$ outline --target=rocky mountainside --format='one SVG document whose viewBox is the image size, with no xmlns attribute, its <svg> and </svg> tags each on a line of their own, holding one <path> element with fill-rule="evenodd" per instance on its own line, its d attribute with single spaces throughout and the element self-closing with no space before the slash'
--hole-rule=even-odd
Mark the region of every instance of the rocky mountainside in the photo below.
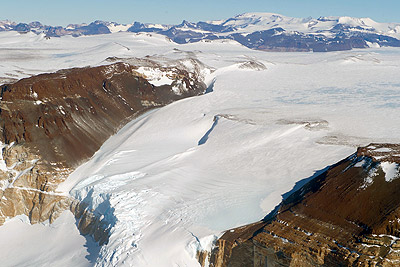
<svg viewBox="0 0 400 267">
<path fill-rule="evenodd" d="M 400 181 L 400 146 L 391 144 L 371 144 L 366 147 L 359 148 L 356 153 L 320 172 L 311 178 L 297 190 L 284 196 L 282 203 L 270 214 L 259 222 L 227 231 L 217 242 L 211 254 L 199 253 L 200 262 L 204 265 L 210 258 L 211 266 L 398 266 L 400 262 Z"/>
<path fill-rule="evenodd" d="M 90 158 L 110 136 L 131 119 L 149 109 L 165 105 L 179 99 L 204 93 L 206 89 L 205 85 L 197 74 L 185 68 L 172 67 L 163 69 L 166 82 L 150 83 L 146 75 L 141 72 L 141 65 L 134 66 L 127 63 L 118 62 L 110 65 L 62 70 L 55 73 L 43 74 L 24 79 L 13 84 L 1 85 L 0 120 L 1 141 L 0 168 L 0 224 L 4 223 L 6 218 L 22 214 L 28 215 L 32 223 L 48 220 L 53 221 L 61 211 L 70 207 L 79 213 L 76 203 L 55 191 L 59 183 L 65 180 L 76 167 Z M 83 228 L 92 222 L 86 219 L 81 223 Z M 150 61 L 146 62 L 148 71 L 152 70 Z M 193 65 L 198 63 L 193 59 Z"/>
<path fill-rule="evenodd" d="M 293 18 L 271 13 L 246 13 L 225 20 L 193 23 L 185 21 L 178 25 L 145 24 L 138 22 L 131 24 L 120 24 L 113 22 L 96 21 L 89 24 L 71 24 L 66 27 L 57 26 L 57 27 L 43 25 L 39 22 L 25 23 L 15 23 L 7 21 L 0 22 L 0 31 L 17 31 L 23 34 L 30 31 L 40 34 L 44 34 L 48 37 L 57 37 L 65 35 L 78 36 L 82 35 L 105 34 L 121 31 L 125 31 L 138 33 L 145 32 L 152 32 L 165 35 L 175 42 L 181 44 L 208 40 L 225 39 L 234 40 L 251 49 L 274 51 L 312 51 L 319 52 L 349 50 L 356 48 L 379 47 L 400 47 L 400 23 L 379 23 L 367 18 L 336 17 L 304 18 Z"/>
</svg>

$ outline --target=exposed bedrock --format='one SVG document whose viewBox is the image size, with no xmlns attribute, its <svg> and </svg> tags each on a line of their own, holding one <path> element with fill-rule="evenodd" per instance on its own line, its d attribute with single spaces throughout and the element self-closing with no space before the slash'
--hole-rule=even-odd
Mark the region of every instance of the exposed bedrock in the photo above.
<svg viewBox="0 0 400 267">
<path fill-rule="evenodd" d="M 331 166 L 284 199 L 276 210 L 259 222 L 227 231 L 217 242 L 209 257 L 210 266 L 400 266 L 400 184 L 400 145 L 386 144 L 372 144 L 366 147 L 359 148 L 355 154 Z M 201 261 L 205 262 L 203 252 Z"/>
<path fill-rule="evenodd" d="M 82 208 L 77 209 L 73 200 L 55 192 L 58 185 L 78 166 L 90 158 L 110 136 L 131 119 L 146 110 L 168 104 L 176 100 L 205 93 L 206 85 L 188 70 L 175 68 L 168 71 L 170 85 L 155 86 L 147 81 L 145 76 L 137 72 L 138 66 L 133 66 L 126 63 L 115 63 L 105 66 L 69 69 L 47 74 L 43 74 L 21 80 L 15 83 L 1 86 L 0 119 L 0 140 L 2 144 L 0 166 L 0 226 L 6 218 L 22 214 L 28 215 L 32 223 L 55 219 L 60 211 L 66 209 L 79 210 L 79 214 L 83 214 Z M 89 229 L 87 225 L 81 228 Z"/>
</svg>

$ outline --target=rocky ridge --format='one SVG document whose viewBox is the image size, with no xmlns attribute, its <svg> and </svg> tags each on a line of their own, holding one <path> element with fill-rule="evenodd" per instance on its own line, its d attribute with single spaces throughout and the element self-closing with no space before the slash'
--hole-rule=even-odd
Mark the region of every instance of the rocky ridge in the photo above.
<svg viewBox="0 0 400 267">
<path fill-rule="evenodd" d="M 211 253 L 199 252 L 198 258 L 203 267 L 209 262 L 209 266 L 398 266 L 400 262 L 400 191 L 400 146 L 395 144 L 370 144 L 369 146 L 359 148 L 356 153 L 318 173 L 297 190 L 289 194 L 285 194 L 282 202 L 274 211 L 259 222 L 227 231 L 216 243 Z"/>
<path fill-rule="evenodd" d="M 204 93 L 206 88 L 198 74 L 187 68 L 177 68 L 165 69 L 169 83 L 155 85 L 148 81 L 146 75 L 140 72 L 141 65 L 134 66 L 127 63 L 117 62 L 110 65 L 62 70 L 55 73 L 43 74 L 24 79 L 14 83 L 1 86 L 0 119 L 1 144 L 0 163 L 0 226 L 7 218 L 22 214 L 28 215 L 31 223 L 41 222 L 49 219 L 51 223 L 64 209 L 71 209 L 78 219 L 79 228 L 83 234 L 92 234 L 101 243 L 107 242 L 107 231 L 83 204 L 55 191 L 57 187 L 75 168 L 90 158 L 112 134 L 134 117 L 150 109 L 163 106 L 176 100 Z M 197 60 L 192 60 L 192 65 L 200 64 Z"/>
</svg>

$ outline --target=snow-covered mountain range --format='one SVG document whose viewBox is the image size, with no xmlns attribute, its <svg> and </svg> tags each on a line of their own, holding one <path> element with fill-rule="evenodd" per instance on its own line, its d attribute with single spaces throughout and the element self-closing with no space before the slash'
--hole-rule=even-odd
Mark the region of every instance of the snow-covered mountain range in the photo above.
<svg viewBox="0 0 400 267">
<path fill-rule="evenodd" d="M 131 24 L 119 24 L 114 22 L 96 21 L 89 24 L 71 24 L 66 27 L 42 25 L 40 22 L 18 23 L 7 21 L 0 21 L 0 31 L 16 31 L 23 33 L 31 31 L 38 34 L 44 34 L 48 37 L 57 37 L 65 35 L 79 36 L 84 35 L 107 34 L 121 31 L 136 32 L 151 32 L 164 35 L 179 44 L 197 42 L 203 40 L 228 39 L 235 40 L 245 46 L 253 49 L 283 51 L 313 51 L 318 52 L 348 50 L 355 48 L 361 48 L 386 46 L 400 47 L 400 23 L 380 23 L 368 18 L 337 17 L 301 18 L 294 18 L 272 13 L 246 13 L 224 20 L 192 23 L 184 20 L 180 25 L 166 25 L 135 22 Z"/>
</svg>

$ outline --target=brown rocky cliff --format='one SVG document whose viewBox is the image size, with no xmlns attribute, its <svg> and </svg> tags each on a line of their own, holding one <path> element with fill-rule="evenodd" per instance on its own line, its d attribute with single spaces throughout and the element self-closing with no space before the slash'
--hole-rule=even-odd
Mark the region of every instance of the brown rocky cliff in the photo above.
<svg viewBox="0 0 400 267">
<path fill-rule="evenodd" d="M 138 67 L 123 63 L 116 63 L 105 66 L 69 69 L 49 74 L 44 74 L 21 80 L 15 83 L 1 86 L 0 119 L 0 140 L 3 144 L 2 155 L 5 165 L 0 172 L 0 225 L 6 218 L 21 214 L 29 215 L 32 222 L 42 221 L 56 217 L 58 211 L 73 205 L 71 201 L 54 192 L 57 186 L 61 182 L 79 165 L 90 158 L 110 136 L 133 117 L 151 108 L 162 106 L 182 98 L 202 94 L 206 88 L 205 84 L 198 80 L 194 79 L 194 75 L 183 69 L 174 69 L 173 85 L 153 86 L 140 74 L 135 71 Z M 186 87 L 178 94 L 173 90 L 174 83 Z"/>
<path fill-rule="evenodd" d="M 400 146 L 388 144 L 372 144 L 367 147 L 361 148 L 352 156 L 334 165 L 307 183 L 298 190 L 283 200 L 277 212 L 267 217 L 261 222 L 228 231 L 218 240 L 210 258 L 211 262 L 210 266 L 398 266 L 400 262 L 400 189 L 399 156 Z M 385 166 L 391 166 L 393 173 L 389 172 Z"/>
</svg>

